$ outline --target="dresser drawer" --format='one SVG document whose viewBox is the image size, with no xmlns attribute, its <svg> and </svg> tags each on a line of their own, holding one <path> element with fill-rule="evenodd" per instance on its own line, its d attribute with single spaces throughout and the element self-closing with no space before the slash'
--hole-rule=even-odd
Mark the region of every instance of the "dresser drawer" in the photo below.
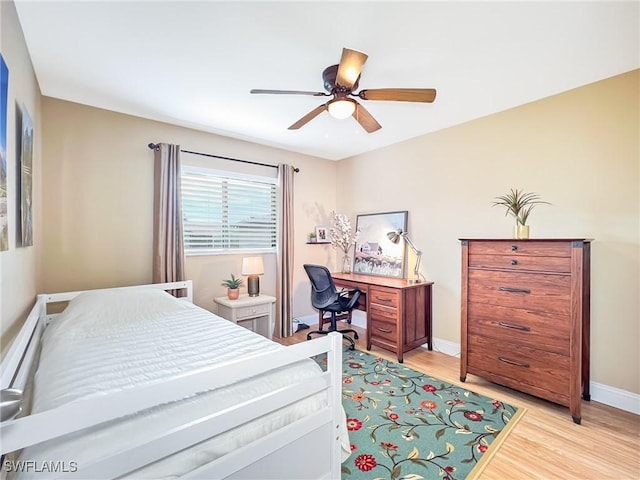
<svg viewBox="0 0 640 480">
<path fill-rule="evenodd" d="M 384 306 L 398 308 L 400 301 L 400 294 L 397 290 L 391 289 L 386 289 L 378 287 L 371 286 L 369 290 L 369 303 Z"/>
<path fill-rule="evenodd" d="M 252 318 L 258 316 L 270 314 L 271 304 L 261 304 L 263 305 L 249 306 L 236 309 L 236 320 L 242 320 L 245 318 Z"/>
<path fill-rule="evenodd" d="M 503 343 L 497 344 L 493 339 L 475 335 L 468 335 L 468 361 L 471 372 L 476 369 L 510 379 L 515 383 L 526 385 L 565 396 L 569 395 L 570 378 L 569 373 L 569 357 L 528 347 L 517 343 Z"/>
<path fill-rule="evenodd" d="M 469 267 L 476 268 L 497 268 L 518 271 L 522 270 L 529 271 L 557 272 L 568 273 L 571 271 L 571 258 L 558 256 L 540 257 L 524 255 L 515 255 L 471 254 L 469 257 Z"/>
<path fill-rule="evenodd" d="M 527 255 L 536 256 L 567 257 L 571 257 L 571 242 L 520 241 L 514 240 L 512 241 L 500 241 L 496 242 L 488 241 L 474 241 L 469 243 L 469 254 L 510 255 L 522 256 Z"/>
<path fill-rule="evenodd" d="M 472 302 L 553 313 L 561 315 L 570 315 L 571 277 L 567 275 L 479 270 L 470 269 L 468 273 L 468 301 Z"/>
<path fill-rule="evenodd" d="M 470 302 L 467 311 L 468 333 L 493 338 L 496 344 L 508 342 L 514 342 L 530 347 L 565 355 L 570 355 L 570 317 L 541 312 Z"/>
<path fill-rule="evenodd" d="M 398 336 L 397 323 L 393 322 L 389 322 L 382 319 L 374 317 L 370 319 L 368 328 L 372 329 L 371 330 L 370 334 L 372 338 L 381 338 L 386 340 L 396 345 L 398 344 Z"/>
</svg>

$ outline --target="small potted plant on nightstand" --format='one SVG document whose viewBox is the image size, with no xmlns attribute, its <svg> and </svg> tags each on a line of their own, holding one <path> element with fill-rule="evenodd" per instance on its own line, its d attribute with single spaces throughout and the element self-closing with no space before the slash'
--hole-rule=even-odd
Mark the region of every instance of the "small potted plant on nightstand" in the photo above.
<svg viewBox="0 0 640 480">
<path fill-rule="evenodd" d="M 317 241 L 317 237 L 315 232 L 311 232 L 309 235 L 309 243 L 316 243 Z"/>
<path fill-rule="evenodd" d="M 231 273 L 231 278 L 223 281 L 222 285 L 227 287 L 227 295 L 230 300 L 238 299 L 239 295 L 239 287 L 242 286 L 242 282 L 243 282 L 242 278 L 237 278 Z"/>
</svg>

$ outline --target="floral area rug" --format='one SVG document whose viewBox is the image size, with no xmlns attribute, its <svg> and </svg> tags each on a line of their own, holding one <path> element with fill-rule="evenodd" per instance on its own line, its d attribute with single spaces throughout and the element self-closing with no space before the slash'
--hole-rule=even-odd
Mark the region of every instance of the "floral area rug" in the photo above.
<svg viewBox="0 0 640 480">
<path fill-rule="evenodd" d="M 475 478 L 525 410 L 473 392 L 376 356 L 360 351 L 345 350 L 343 356 L 343 405 L 346 412 L 352 455 L 342 464 L 342 480 L 382 479 L 397 480 L 441 479 L 446 480 Z"/>
</svg>

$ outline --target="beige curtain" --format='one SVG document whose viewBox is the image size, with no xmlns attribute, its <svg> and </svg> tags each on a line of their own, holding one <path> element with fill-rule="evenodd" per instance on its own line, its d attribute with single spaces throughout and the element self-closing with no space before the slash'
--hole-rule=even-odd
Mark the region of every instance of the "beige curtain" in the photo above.
<svg viewBox="0 0 640 480">
<path fill-rule="evenodd" d="M 293 214 L 293 195 L 294 167 L 286 164 L 278 164 L 279 192 L 279 230 L 277 260 L 276 294 L 277 298 L 276 307 L 276 321 L 274 334 L 282 338 L 292 336 L 293 332 L 293 271 L 294 249 Z"/>
<path fill-rule="evenodd" d="M 182 220 L 181 193 L 181 175 L 180 146 L 161 143 L 154 150 L 154 212 L 153 283 L 161 283 L 185 280 L 184 267 L 184 254 Z"/>
</svg>

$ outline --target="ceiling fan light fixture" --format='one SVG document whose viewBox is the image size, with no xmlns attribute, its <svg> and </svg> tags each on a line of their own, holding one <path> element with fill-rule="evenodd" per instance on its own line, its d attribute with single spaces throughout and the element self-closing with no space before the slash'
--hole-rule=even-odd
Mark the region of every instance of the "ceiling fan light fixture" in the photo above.
<svg viewBox="0 0 640 480">
<path fill-rule="evenodd" d="M 350 117 L 353 113 L 355 111 L 356 105 L 355 101 L 348 99 L 337 99 L 329 102 L 327 108 L 331 116 L 337 119 L 344 119 Z"/>
</svg>

